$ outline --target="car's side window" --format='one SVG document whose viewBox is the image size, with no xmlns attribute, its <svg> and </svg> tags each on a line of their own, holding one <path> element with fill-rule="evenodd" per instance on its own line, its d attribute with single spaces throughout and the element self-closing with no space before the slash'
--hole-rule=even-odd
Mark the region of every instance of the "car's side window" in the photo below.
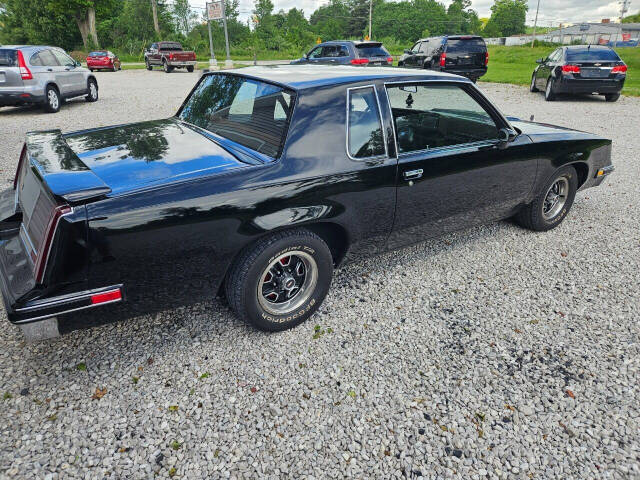
<svg viewBox="0 0 640 480">
<path fill-rule="evenodd" d="M 382 156 L 386 154 L 386 150 L 379 106 L 375 90 L 373 86 L 350 89 L 347 92 L 348 111 L 347 126 L 347 146 L 349 157 L 356 159 L 361 159 Z"/>
<path fill-rule="evenodd" d="M 431 84 L 412 84 L 388 86 L 387 90 L 394 121 L 399 154 L 438 148 L 449 147 L 498 139 L 498 127 L 489 113 L 460 85 L 450 84 L 435 83 Z"/>
<path fill-rule="evenodd" d="M 338 56 L 342 57 L 346 57 L 349 56 L 349 51 L 347 46 L 346 45 L 342 45 L 341 44 L 340 49 Z"/>
<path fill-rule="evenodd" d="M 308 58 L 314 59 L 316 58 L 320 58 L 321 56 L 323 47 L 316 47 L 308 54 Z"/>
<path fill-rule="evenodd" d="M 429 49 L 430 42 L 428 41 L 424 41 L 426 42 L 422 42 L 420 46 L 420 53 L 428 53 Z"/>
<path fill-rule="evenodd" d="M 411 49 L 412 52 L 418 52 L 421 44 L 421 42 L 417 42 Z"/>
<path fill-rule="evenodd" d="M 37 55 L 38 58 L 40 63 L 36 65 L 43 66 L 58 66 L 60 65 L 56 59 L 52 51 L 47 49 L 48 50 L 41 50 Z M 35 57 L 31 59 L 33 63 Z"/>
<path fill-rule="evenodd" d="M 58 50 L 51 50 L 58 61 L 59 64 L 63 66 L 68 66 L 70 67 L 75 66 L 75 61 L 70 57 L 64 53 Z"/>
</svg>

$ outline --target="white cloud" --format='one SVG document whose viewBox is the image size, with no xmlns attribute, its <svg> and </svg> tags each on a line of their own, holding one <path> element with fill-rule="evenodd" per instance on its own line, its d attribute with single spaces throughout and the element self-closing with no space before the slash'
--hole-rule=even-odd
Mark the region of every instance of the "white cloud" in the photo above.
<svg viewBox="0 0 640 480">
<path fill-rule="evenodd" d="M 604 18 L 618 19 L 620 8 L 618 1 L 598 0 L 540 0 L 540 10 L 538 20 L 539 25 L 546 26 L 557 26 L 559 23 L 597 22 Z M 307 17 L 320 6 L 327 3 L 327 0 L 272 0 L 276 11 L 281 9 L 286 10 L 294 7 L 303 9 Z M 494 0 L 472 0 L 472 6 L 482 18 L 490 16 L 490 8 Z M 240 0 L 240 13 L 241 19 L 245 20 L 249 18 L 254 4 L 253 0 Z M 527 24 L 533 24 L 537 0 L 529 0 L 529 11 L 527 15 Z M 631 2 L 629 14 L 637 13 L 640 8 L 640 0 L 632 0 Z M 204 8 L 206 0 L 189 0 L 194 7 L 200 7 Z M 441 0 L 446 5 L 450 4 L 452 0 Z"/>
</svg>

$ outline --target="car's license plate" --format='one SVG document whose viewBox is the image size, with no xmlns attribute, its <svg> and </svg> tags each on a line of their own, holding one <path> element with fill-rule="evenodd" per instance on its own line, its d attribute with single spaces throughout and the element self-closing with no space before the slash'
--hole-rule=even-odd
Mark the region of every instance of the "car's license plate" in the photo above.
<svg viewBox="0 0 640 480">
<path fill-rule="evenodd" d="M 472 63 L 472 59 L 470 58 L 459 58 L 458 60 L 458 64 L 461 65 L 469 65 Z"/>
<path fill-rule="evenodd" d="M 582 68 L 580 73 L 582 77 L 589 78 L 604 78 L 608 77 L 610 73 L 610 69 L 596 68 Z"/>
</svg>

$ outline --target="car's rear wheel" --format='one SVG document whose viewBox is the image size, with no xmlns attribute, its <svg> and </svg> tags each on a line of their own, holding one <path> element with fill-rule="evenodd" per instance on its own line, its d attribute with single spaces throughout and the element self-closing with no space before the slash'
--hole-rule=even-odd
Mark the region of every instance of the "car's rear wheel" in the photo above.
<svg viewBox="0 0 640 480">
<path fill-rule="evenodd" d="M 535 71 L 532 75 L 532 77 L 530 87 L 530 92 L 535 93 L 539 91 L 539 90 L 536 85 L 536 75 Z"/>
<path fill-rule="evenodd" d="M 609 102 L 616 102 L 620 97 L 620 93 L 616 93 L 612 94 L 606 94 L 605 97 L 606 101 Z"/>
<path fill-rule="evenodd" d="M 45 111 L 49 113 L 54 113 L 58 112 L 60 108 L 61 100 L 59 92 L 56 87 L 50 85 L 46 88 L 45 95 Z"/>
<path fill-rule="evenodd" d="M 274 234 L 264 238 L 243 251 L 233 265 L 225 281 L 226 296 L 231 307 L 240 318 L 245 319 L 261 330 L 280 331 L 294 327 L 309 318 L 318 308 L 324 299 L 330 286 L 333 269 L 332 257 L 329 249 L 323 240 L 313 233 L 303 228 Z"/>
<path fill-rule="evenodd" d="M 570 210 L 575 198 L 578 182 L 576 170 L 571 166 L 565 166 L 558 170 L 543 187 L 533 202 L 525 207 L 517 214 L 516 219 L 519 224 L 526 228 L 537 231 L 546 231 L 554 228 L 562 222 Z"/>
<path fill-rule="evenodd" d="M 191 73 L 194 71 L 194 66 L 187 66 L 187 70 L 190 74 Z"/>
<path fill-rule="evenodd" d="M 170 73 L 173 71 L 174 67 L 169 66 L 167 61 L 165 60 L 163 60 L 163 69 L 165 73 Z"/>
<path fill-rule="evenodd" d="M 99 97 L 98 88 L 96 80 L 92 78 L 88 80 L 88 93 L 86 97 L 85 98 L 87 102 L 95 102 L 97 101 Z"/>
<path fill-rule="evenodd" d="M 555 87 L 554 83 L 556 82 L 554 80 L 551 76 L 547 81 L 547 83 L 545 91 L 545 100 L 548 101 L 554 101 L 556 98 Z"/>
</svg>

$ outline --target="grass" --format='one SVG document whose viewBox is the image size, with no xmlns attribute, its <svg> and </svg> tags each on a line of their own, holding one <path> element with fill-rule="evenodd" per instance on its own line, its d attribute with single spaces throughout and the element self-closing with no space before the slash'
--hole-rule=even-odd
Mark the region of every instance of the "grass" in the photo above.
<svg viewBox="0 0 640 480">
<path fill-rule="evenodd" d="M 529 85 L 532 73 L 536 65 L 536 59 L 544 57 L 553 51 L 553 47 L 538 47 L 532 48 L 524 46 L 513 47 L 497 46 L 489 46 L 490 59 L 488 73 L 480 80 L 485 82 L 506 83 L 521 85 Z M 640 96 L 640 48 L 617 48 L 617 52 L 629 68 L 623 94 L 635 96 Z"/>
</svg>

